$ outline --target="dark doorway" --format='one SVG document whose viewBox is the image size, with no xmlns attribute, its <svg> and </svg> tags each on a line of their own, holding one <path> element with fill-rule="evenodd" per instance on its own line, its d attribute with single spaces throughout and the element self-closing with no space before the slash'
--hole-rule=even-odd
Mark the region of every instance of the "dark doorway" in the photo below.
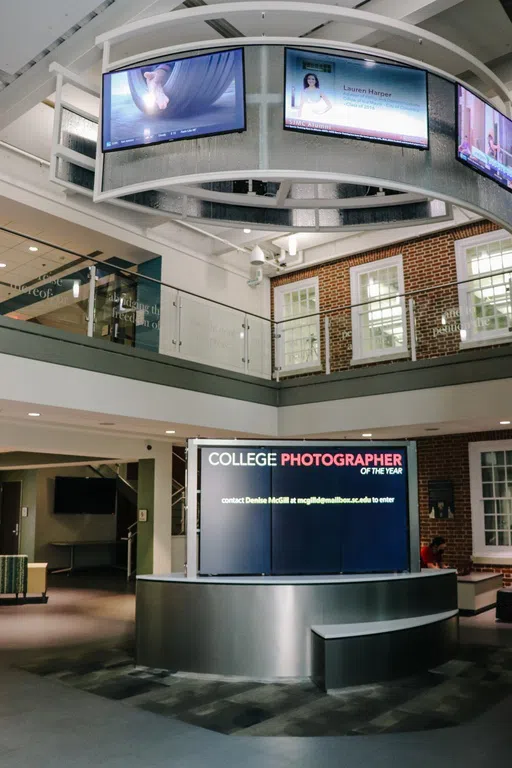
<svg viewBox="0 0 512 768">
<path fill-rule="evenodd" d="M 0 484 L 0 554 L 9 555 L 14 555 L 19 553 L 19 530 L 20 516 L 21 494 L 21 482 L 18 481 L 14 482 L 4 482 Z"/>
</svg>

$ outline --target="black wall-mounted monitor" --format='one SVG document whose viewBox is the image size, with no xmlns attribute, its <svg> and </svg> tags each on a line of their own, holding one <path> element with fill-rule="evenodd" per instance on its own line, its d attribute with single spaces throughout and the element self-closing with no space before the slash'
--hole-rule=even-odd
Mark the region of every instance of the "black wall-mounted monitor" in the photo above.
<svg viewBox="0 0 512 768">
<path fill-rule="evenodd" d="M 116 511 L 116 479 L 96 477 L 92 478 L 57 476 L 55 480 L 54 507 L 54 514 L 76 514 L 113 515 Z"/>
<path fill-rule="evenodd" d="M 116 151 L 167 142 L 242 131 L 246 129 L 244 58 L 243 48 L 237 48 L 114 71 L 103 75 L 102 114 L 102 152 Z"/>
<path fill-rule="evenodd" d="M 457 149 L 456 156 L 458 160 L 508 189 L 512 189 L 512 121 L 507 117 L 463 86 L 457 85 Z"/>
<path fill-rule="evenodd" d="M 335 135 L 424 149 L 429 147 L 427 78 L 423 70 L 375 61 L 296 49 L 285 49 L 285 94 L 284 129 L 302 132 Z"/>
</svg>

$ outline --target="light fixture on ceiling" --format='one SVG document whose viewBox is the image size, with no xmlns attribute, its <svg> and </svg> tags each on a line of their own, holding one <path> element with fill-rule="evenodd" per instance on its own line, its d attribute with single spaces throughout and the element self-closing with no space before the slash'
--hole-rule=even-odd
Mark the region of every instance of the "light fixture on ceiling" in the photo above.
<svg viewBox="0 0 512 768">
<path fill-rule="evenodd" d="M 175 434 L 175 430 L 166 430 L 165 434 Z"/>
<path fill-rule="evenodd" d="M 30 246 L 29 249 L 29 251 L 34 252 L 38 252 L 38 247 L 34 246 Z"/>
<path fill-rule="evenodd" d="M 79 280 L 74 280 L 73 282 L 73 286 L 72 293 L 74 298 L 78 298 L 80 293 L 80 284 Z"/>
<path fill-rule="evenodd" d="M 511 421 L 509 420 L 503 420 L 505 421 L 500 421 L 500 425 L 510 425 L 511 423 Z"/>
<path fill-rule="evenodd" d="M 288 251 L 291 257 L 292 256 L 296 256 L 297 254 L 297 237 L 295 234 L 290 236 L 288 240 Z"/>
<path fill-rule="evenodd" d="M 249 234 L 253 231 L 249 228 L 244 228 L 243 230 L 244 234 Z"/>
<path fill-rule="evenodd" d="M 4 268 L 8 265 L 5 263 L 1 262 L 0 264 L 0 268 Z"/>
<path fill-rule="evenodd" d="M 362 437 L 369 438 L 373 437 L 372 436 L 372 433 L 362 433 Z"/>
<path fill-rule="evenodd" d="M 250 254 L 250 264 L 260 266 L 265 263 L 265 255 L 263 251 L 260 246 L 256 245 L 252 250 Z"/>
<path fill-rule="evenodd" d="M 37 412 L 30 412 L 29 411 L 28 416 L 33 417 L 39 417 L 41 414 Z"/>
</svg>

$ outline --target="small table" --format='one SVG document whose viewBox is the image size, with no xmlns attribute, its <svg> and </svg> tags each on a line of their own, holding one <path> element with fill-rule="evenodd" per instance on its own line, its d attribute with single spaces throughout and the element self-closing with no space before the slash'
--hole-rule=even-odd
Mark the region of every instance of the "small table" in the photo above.
<svg viewBox="0 0 512 768">
<path fill-rule="evenodd" d="M 492 608 L 496 605 L 497 596 L 497 592 L 503 585 L 503 574 L 499 573 L 475 573 L 457 577 L 458 589 L 458 607 L 462 614 L 469 615 L 474 615 Z"/>
<path fill-rule="evenodd" d="M 60 547 L 67 547 L 70 551 L 70 562 L 68 567 L 52 570 L 52 573 L 69 573 L 73 571 L 75 566 L 75 549 L 78 547 L 94 547 L 107 546 L 111 547 L 117 545 L 118 541 L 104 541 L 67 541 L 51 542 L 51 546 Z"/>
</svg>

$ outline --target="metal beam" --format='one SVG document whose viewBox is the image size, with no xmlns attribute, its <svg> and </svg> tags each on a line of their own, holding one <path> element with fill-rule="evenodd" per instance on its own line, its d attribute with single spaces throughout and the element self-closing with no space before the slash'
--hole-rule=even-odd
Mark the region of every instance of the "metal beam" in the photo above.
<svg viewBox="0 0 512 768">
<path fill-rule="evenodd" d="M 281 183 L 279 189 L 276 196 L 275 202 L 277 207 L 283 207 L 290 191 L 292 186 L 292 180 L 286 180 Z"/>
</svg>

